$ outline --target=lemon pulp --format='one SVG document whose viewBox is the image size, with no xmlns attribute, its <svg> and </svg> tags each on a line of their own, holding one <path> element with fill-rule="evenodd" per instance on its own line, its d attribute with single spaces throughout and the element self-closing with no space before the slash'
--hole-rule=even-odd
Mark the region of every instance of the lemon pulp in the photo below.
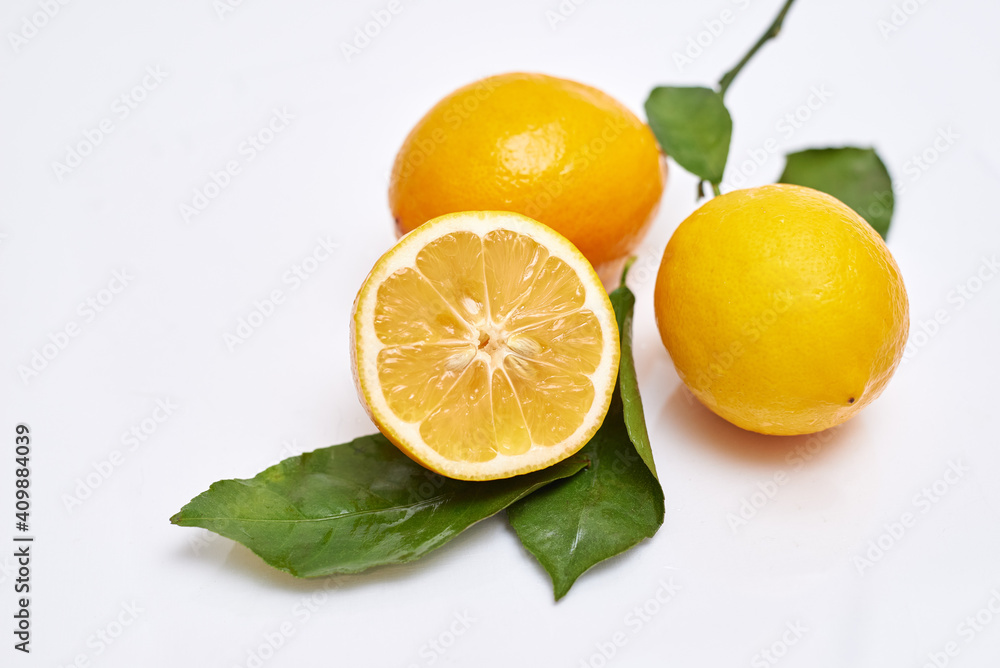
<svg viewBox="0 0 1000 668">
<path fill-rule="evenodd" d="M 552 446 L 563 442 L 580 427 L 595 401 L 595 390 L 591 375 L 598 369 L 605 351 L 604 332 L 594 312 L 585 306 L 585 288 L 575 270 L 531 237 L 508 229 L 494 229 L 481 235 L 471 231 L 455 231 L 436 238 L 417 252 L 413 266 L 397 269 L 380 284 L 375 301 L 374 330 L 382 346 L 376 357 L 377 375 L 389 410 L 402 421 L 419 424 L 419 434 L 425 444 L 449 461 L 484 462 L 501 455 L 521 455 L 534 446 Z"/>
<path fill-rule="evenodd" d="M 450 214 L 428 221 L 402 238 L 376 262 L 358 292 L 351 320 L 352 366 L 361 403 L 381 432 L 404 453 L 431 470 L 461 480 L 487 480 L 509 477 L 545 468 L 577 452 L 596 433 L 609 409 L 616 381 L 620 351 L 617 325 L 611 302 L 590 262 L 565 237 L 531 218 L 511 212 L 483 211 Z"/>
</svg>

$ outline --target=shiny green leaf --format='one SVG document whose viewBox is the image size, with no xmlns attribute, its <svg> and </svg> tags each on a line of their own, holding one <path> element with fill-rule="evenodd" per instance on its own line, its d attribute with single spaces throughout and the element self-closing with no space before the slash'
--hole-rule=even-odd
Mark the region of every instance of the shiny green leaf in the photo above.
<svg viewBox="0 0 1000 668">
<path fill-rule="evenodd" d="M 860 214 L 883 238 L 887 237 L 894 209 L 894 197 L 891 178 L 883 162 L 872 148 L 841 147 L 836 148 L 811 149 L 787 155 L 785 168 L 778 182 L 806 186 L 833 195 Z"/>
<path fill-rule="evenodd" d="M 716 185 L 722 181 L 727 160 L 732 132 L 732 119 L 723 101 L 722 95 L 714 90 L 702 87 L 656 87 L 650 94 L 645 104 L 645 109 L 650 126 L 664 152 L 686 170 Z"/>
<path fill-rule="evenodd" d="M 664 497 L 653 466 L 631 354 L 631 319 L 635 296 L 623 286 L 610 295 L 619 321 L 622 340 L 622 369 L 611 407 L 599 431 L 581 451 L 592 462 L 588 468 L 567 479 L 556 482 L 512 505 L 508 510 L 509 521 L 524 546 L 536 557 L 552 578 L 556 600 L 565 595 L 579 576 L 596 564 L 631 548 L 644 539 L 653 536 L 662 524 L 664 516 Z"/>
<path fill-rule="evenodd" d="M 624 422 L 630 439 L 636 450 L 655 478 L 657 476 L 643 410 L 632 349 L 632 328 L 635 299 L 634 294 L 625 286 L 623 278 L 621 287 L 612 292 L 609 296 L 616 314 L 621 343 L 621 359 L 619 369 L 619 389 L 622 401 Z"/>
<path fill-rule="evenodd" d="M 585 457 L 577 456 L 540 471 L 502 480 L 475 482 L 453 480 L 430 472 L 406 457 L 380 433 L 285 460 L 250 479 L 217 481 L 170 519 L 176 525 L 202 527 L 243 544 L 272 566 L 302 578 L 358 572 L 374 566 L 412 561 L 442 545 L 470 526 L 553 481 L 575 474 L 587 465 Z"/>
</svg>

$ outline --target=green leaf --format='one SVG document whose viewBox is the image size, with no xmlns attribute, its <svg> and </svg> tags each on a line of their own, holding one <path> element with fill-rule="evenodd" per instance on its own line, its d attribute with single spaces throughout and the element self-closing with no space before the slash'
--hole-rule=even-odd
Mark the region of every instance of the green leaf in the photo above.
<svg viewBox="0 0 1000 668">
<path fill-rule="evenodd" d="M 623 406 L 624 421 L 628 435 L 637 452 L 655 478 L 657 476 L 644 415 L 632 350 L 632 328 L 635 299 L 634 294 L 625 286 L 623 278 L 621 287 L 612 292 L 609 296 L 616 314 L 621 343 L 621 359 L 619 369 L 619 389 Z"/>
<path fill-rule="evenodd" d="M 720 94 L 714 90 L 702 87 L 658 87 L 653 89 L 645 104 L 645 108 L 649 124 L 664 152 L 675 160 L 682 168 L 716 185 L 722 181 L 729 150 L 732 131 L 732 120 Z"/>
<path fill-rule="evenodd" d="M 581 574 L 596 564 L 631 548 L 644 539 L 653 536 L 662 524 L 664 516 L 664 496 L 654 471 L 631 354 L 631 319 L 635 296 L 623 286 L 610 295 L 619 321 L 622 340 L 622 369 L 611 407 L 599 431 L 580 452 L 590 460 L 591 466 L 568 479 L 556 482 L 512 505 L 508 510 L 509 521 L 524 546 L 536 557 L 552 578 L 556 600 L 562 598 Z"/>
<path fill-rule="evenodd" d="M 836 148 L 810 149 L 790 154 L 786 157 L 786 166 L 778 182 L 810 187 L 836 197 L 860 214 L 883 238 L 887 237 L 894 209 L 894 196 L 891 178 L 883 162 L 873 148 L 842 147 Z"/>
<path fill-rule="evenodd" d="M 503 480 L 476 482 L 453 480 L 430 472 L 406 457 L 380 433 L 285 460 L 248 480 L 219 480 L 170 519 L 176 525 L 202 527 L 243 544 L 272 566 L 302 578 L 358 572 L 374 566 L 412 561 L 449 541 L 465 529 L 553 481 L 573 475 L 586 466 L 587 460 L 579 455 L 541 471 Z"/>
</svg>

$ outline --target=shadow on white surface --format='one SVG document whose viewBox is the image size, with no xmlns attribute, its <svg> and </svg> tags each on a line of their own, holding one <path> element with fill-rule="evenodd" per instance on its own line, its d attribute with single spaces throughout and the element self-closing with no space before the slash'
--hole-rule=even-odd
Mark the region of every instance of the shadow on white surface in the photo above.
<svg viewBox="0 0 1000 668">
<path fill-rule="evenodd" d="M 784 463 L 797 454 L 811 461 L 825 457 L 831 451 L 850 441 L 858 430 L 859 421 L 864 419 L 861 414 L 846 423 L 817 433 L 798 436 L 777 436 L 760 434 L 742 429 L 728 422 L 715 414 L 694 397 L 683 385 L 679 385 L 669 397 L 660 412 L 659 419 L 671 422 L 691 441 L 715 451 L 724 457 L 761 465 L 771 465 Z"/>
</svg>

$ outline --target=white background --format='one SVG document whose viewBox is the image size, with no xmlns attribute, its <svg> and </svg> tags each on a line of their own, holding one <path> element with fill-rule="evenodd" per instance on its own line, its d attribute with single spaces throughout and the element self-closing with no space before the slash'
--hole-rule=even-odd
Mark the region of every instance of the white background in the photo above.
<svg viewBox="0 0 1000 668">
<path fill-rule="evenodd" d="M 667 500 L 666 523 L 654 539 L 584 575 L 562 602 L 554 604 L 548 579 L 499 517 L 484 522 L 419 563 L 328 581 L 299 581 L 267 567 L 246 549 L 200 530 L 170 526 L 168 517 L 217 478 L 250 477 L 285 456 L 373 432 L 354 394 L 347 349 L 349 308 L 361 280 L 394 239 L 386 198 L 389 167 L 406 132 L 433 103 L 458 86 L 493 73 L 528 69 L 573 78 L 604 89 L 638 112 L 653 84 L 713 82 L 737 60 L 776 14 L 778 0 L 659 2 L 589 0 L 553 28 L 547 15 L 559 2 L 405 0 L 400 13 L 349 63 L 340 49 L 387 2 L 246 2 L 221 16 L 211 0 L 163 3 L 69 2 L 35 32 L 23 25 L 40 10 L 38 0 L 6 0 L 0 15 L 0 314 L 0 542 L 8 546 L 13 532 L 14 426 L 29 423 L 33 434 L 33 650 L 29 657 L 12 650 L 12 549 L 0 547 L 0 665 L 109 666 L 602 666 L 770 666 L 759 652 L 774 645 L 783 667 L 922 666 L 951 640 L 959 652 L 948 666 L 994 666 L 1000 651 L 1000 614 L 972 633 L 964 620 L 1000 598 L 1000 454 L 996 429 L 1000 280 L 979 280 L 983 261 L 1000 253 L 995 196 L 1000 187 L 1000 142 L 996 128 L 1000 6 L 991 1 L 908 1 L 900 29 L 883 35 L 893 1 L 799 2 L 781 35 L 744 71 L 727 98 L 736 122 L 729 176 L 772 136 L 784 151 L 825 145 L 876 145 L 900 186 L 890 245 L 906 279 L 913 319 L 910 354 L 885 393 L 796 471 L 786 457 L 816 441 L 760 437 L 727 425 L 687 397 L 657 336 L 651 306 L 654 271 L 672 230 L 693 208 L 694 179 L 673 165 L 665 201 L 631 276 L 637 296 L 636 356 L 654 452 Z M 203 212 L 185 223 L 179 209 L 231 159 L 242 169 Z M 229 351 L 223 338 L 275 289 L 287 298 L 246 342 Z M 107 117 L 114 129 L 61 181 L 52 165 Z M 39 373 L 24 380 L 18 370 L 72 322 L 80 330 Z M 789 478 L 744 526 L 731 527 L 731 516 L 780 470 Z M 275 108 L 295 117 L 251 162 L 240 144 L 267 125 Z M 339 246 L 297 290 L 282 278 L 312 253 L 321 237 Z M 674 59 L 727 8 L 733 19 L 685 66 Z M 115 101 L 142 84 L 147 67 L 167 74 L 124 119 Z M 120 462 L 80 504 L 66 504 L 117 449 Z M 123 270 L 133 278 L 98 314 L 84 308 Z M 968 470 L 954 484 L 940 483 L 933 503 L 916 499 L 955 463 Z M 141 610 L 109 646 L 97 639 L 132 604 Z M 784 163 L 770 155 L 747 183 L 773 182 Z M 908 511 L 916 521 L 897 538 L 881 535 Z M 598 654 L 618 632 L 627 639 L 609 662 Z M 661 582 L 681 587 L 669 604 L 654 603 Z M 830 93 L 818 109 L 801 108 L 816 86 Z M 177 405 L 165 422 L 152 422 L 158 399 Z M 792 646 L 781 647 L 787 623 L 806 629 Z M 880 538 L 886 550 L 867 567 L 858 562 Z M 454 639 L 449 630 L 461 613 L 475 620 Z M 156 429 L 132 450 L 123 433 Z M 791 133 L 778 124 L 797 109 L 803 122 Z M 654 612 L 640 624 L 629 611 L 645 605 Z M 947 321 L 916 336 L 936 313 Z M 956 289 L 980 288 L 968 301 Z M 15 46 L 9 34 L 34 35 Z"/>
</svg>

